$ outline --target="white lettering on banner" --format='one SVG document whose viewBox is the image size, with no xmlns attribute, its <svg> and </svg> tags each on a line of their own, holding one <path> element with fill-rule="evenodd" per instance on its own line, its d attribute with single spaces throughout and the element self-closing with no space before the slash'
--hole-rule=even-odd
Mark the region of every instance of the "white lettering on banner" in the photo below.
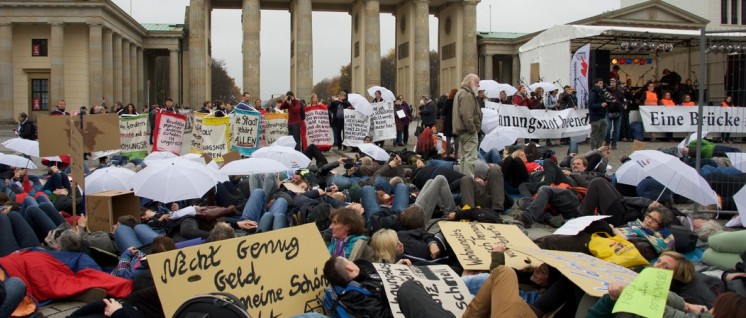
<svg viewBox="0 0 746 318">
<path fill-rule="evenodd" d="M 394 317 L 405 317 L 400 308 L 398 298 L 399 289 L 404 282 L 412 280 L 418 282 L 423 286 L 429 297 L 442 306 L 447 311 L 451 312 L 457 317 L 461 317 L 470 301 L 473 297 L 470 293 L 464 282 L 451 268 L 446 265 L 420 266 L 412 266 L 393 264 L 388 264 L 374 263 L 375 268 L 382 280 L 389 304 Z"/>
<path fill-rule="evenodd" d="M 367 116 L 355 110 L 344 109 L 344 145 L 353 147 L 361 144 L 369 132 L 370 122 L 369 116 Z"/>
<path fill-rule="evenodd" d="M 154 140 L 153 151 L 167 151 L 179 155 L 181 152 L 183 141 L 183 136 L 186 123 L 186 116 L 172 113 L 161 112 L 156 115 L 156 126 L 154 132 Z"/>
<path fill-rule="evenodd" d="M 242 155 L 250 155 L 259 147 L 260 129 L 260 113 L 238 109 L 235 109 L 232 117 L 231 126 L 232 133 L 231 138 L 231 150 L 237 150 Z"/>
<path fill-rule="evenodd" d="M 371 116 L 372 133 L 373 141 L 378 141 L 396 138 L 396 130 L 394 114 L 394 106 L 393 102 L 380 102 L 371 104 L 373 109 L 373 113 Z"/>
<path fill-rule="evenodd" d="M 221 158 L 225 153 L 229 152 L 229 142 L 230 138 L 229 131 L 230 117 L 209 117 L 203 119 L 201 126 L 202 136 L 202 152 L 216 159 Z"/>
<path fill-rule="evenodd" d="M 131 159 L 142 159 L 147 155 L 148 147 L 149 147 L 147 134 L 148 130 L 147 124 L 148 114 L 140 114 L 142 115 L 126 116 L 120 117 L 119 125 L 120 129 L 120 147 L 122 155 L 126 155 Z"/>
<path fill-rule="evenodd" d="M 193 153 L 202 154 L 202 120 L 209 115 L 205 113 L 192 113 L 192 131 L 191 148 L 191 152 Z"/>
<path fill-rule="evenodd" d="M 498 126 L 505 127 L 512 127 L 520 132 L 519 138 L 551 138 L 570 137 L 589 134 L 591 129 L 587 109 L 567 109 L 558 111 L 550 110 L 531 110 L 526 107 L 505 104 L 501 104 L 487 101 L 485 104 L 487 108 L 493 109 L 498 112 Z"/>
<path fill-rule="evenodd" d="M 671 107 L 659 106 L 640 106 L 640 113 L 643 123 L 646 132 L 692 132 L 697 130 L 697 126 L 699 122 L 698 110 L 698 106 L 675 106 Z M 732 107 L 704 106 L 702 119 L 703 129 L 709 132 L 730 132 L 739 133 L 746 132 L 746 108 L 742 107 Z"/>
<path fill-rule="evenodd" d="M 332 131 L 330 125 L 328 112 L 328 108 L 325 104 L 321 106 L 310 106 L 306 108 L 306 138 L 309 145 L 313 144 L 318 146 L 322 146 L 326 145 L 331 146 L 333 141 Z"/>
</svg>

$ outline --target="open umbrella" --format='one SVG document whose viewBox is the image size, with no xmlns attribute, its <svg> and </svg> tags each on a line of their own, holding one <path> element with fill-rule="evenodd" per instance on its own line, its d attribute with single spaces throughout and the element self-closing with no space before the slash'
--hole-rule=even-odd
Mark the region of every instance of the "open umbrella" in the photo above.
<svg viewBox="0 0 746 318">
<path fill-rule="evenodd" d="M 131 179 L 135 195 L 161 202 L 170 202 L 191 199 L 200 198 L 211 188 L 215 186 L 215 179 L 211 170 L 206 165 L 183 159 L 168 159 L 170 160 L 146 167 L 134 175 Z"/>
<path fill-rule="evenodd" d="M 396 100 L 396 98 L 392 91 L 384 87 L 380 86 L 373 86 L 367 89 L 368 94 L 372 97 L 374 97 L 376 91 L 380 91 L 382 99 L 387 102 L 392 102 Z"/>
<path fill-rule="evenodd" d="M 175 158 L 179 156 L 175 154 L 167 151 L 155 151 L 146 156 L 144 159 L 145 164 L 148 165 L 152 164 L 154 161 L 166 159 Z"/>
<path fill-rule="evenodd" d="M 297 144 L 292 136 L 281 136 L 283 137 L 279 137 L 276 141 L 269 145 L 272 146 L 280 146 L 284 147 L 295 148 Z"/>
<path fill-rule="evenodd" d="M 742 224 L 746 224 L 746 185 L 740 189 L 737 193 L 733 195 L 733 199 L 735 202 Z"/>
<path fill-rule="evenodd" d="M 729 159 L 730 160 L 732 165 L 736 168 L 743 172 L 746 172 L 746 153 L 726 153 L 726 155 Z"/>
<path fill-rule="evenodd" d="M 26 158 L 16 155 L 0 154 L 0 163 L 13 167 L 20 168 L 36 169 L 37 167 L 32 161 Z"/>
<path fill-rule="evenodd" d="M 550 92 L 554 90 L 558 90 L 559 88 L 554 83 L 546 82 L 539 82 L 529 85 L 529 88 L 533 91 L 534 91 L 538 88 L 542 88 L 546 93 Z"/>
<path fill-rule="evenodd" d="M 517 93 L 518 89 L 513 86 L 509 84 L 503 83 L 499 83 L 496 89 L 497 89 L 498 93 L 498 98 L 499 96 L 499 92 L 501 91 L 505 91 L 507 96 L 511 96 Z"/>
<path fill-rule="evenodd" d="M 289 170 L 286 166 L 280 162 L 272 159 L 262 158 L 247 158 L 245 159 L 236 160 L 224 165 L 219 172 L 225 175 L 249 175 L 267 173 L 275 173 Z"/>
<path fill-rule="evenodd" d="M 307 167 L 312 162 L 306 155 L 292 148 L 281 146 L 269 146 L 258 149 L 252 154 L 252 158 L 260 158 L 273 159 L 283 164 L 288 168 L 285 170 L 294 170 Z"/>
<path fill-rule="evenodd" d="M 496 129 L 499 125 L 499 114 L 496 110 L 488 108 L 482 108 L 481 110 L 483 115 L 482 118 L 481 130 L 486 134 Z"/>
<path fill-rule="evenodd" d="M 25 139 L 21 138 L 13 138 L 3 142 L 2 141 L 2 145 L 9 149 L 20 152 L 29 156 L 39 157 L 39 145 L 38 141 Z"/>
<path fill-rule="evenodd" d="M 629 160 L 620 166 L 615 173 L 617 183 L 619 183 L 636 186 L 644 179 L 647 177 L 645 173 L 643 173 L 642 167 L 633 160 Z"/>
<path fill-rule="evenodd" d="M 519 136 L 520 132 L 511 127 L 498 127 L 493 129 L 490 133 L 486 134 L 479 148 L 486 152 L 492 149 L 500 151 L 507 146 L 515 143 Z"/>
<path fill-rule="evenodd" d="M 489 98 L 499 98 L 499 91 L 498 89 L 499 83 L 493 80 L 480 80 L 479 85 L 479 90 L 483 90 L 485 95 Z"/>
<path fill-rule="evenodd" d="M 677 146 L 678 149 L 680 149 L 687 146 L 690 142 L 695 140 L 697 139 L 696 134 L 696 132 L 693 132 L 691 135 L 681 141 Z M 701 138 L 704 139 L 708 133 L 708 131 L 702 131 L 702 133 Z"/>
<path fill-rule="evenodd" d="M 366 144 L 367 143 L 362 143 L 357 146 L 360 150 L 363 153 L 378 161 L 387 161 L 390 157 L 389 153 L 385 150 L 374 144 L 370 143 Z"/>
<path fill-rule="evenodd" d="M 94 193 L 111 190 L 117 190 L 126 191 L 132 188 L 131 178 L 135 175 L 135 172 L 129 169 L 117 167 L 108 167 L 97 169 L 87 176 L 85 177 L 86 193 Z"/>
<path fill-rule="evenodd" d="M 367 116 L 369 116 L 373 113 L 372 106 L 366 98 L 359 94 L 352 93 L 348 95 L 348 100 L 355 110 Z"/>
<path fill-rule="evenodd" d="M 640 150 L 634 152 L 630 155 L 630 159 L 640 166 L 645 177 L 649 176 L 662 184 L 673 192 L 690 199 L 693 201 L 703 205 L 719 204 L 717 198 L 717 194 L 711 188 L 707 182 L 699 175 L 695 169 L 687 165 L 675 157 L 656 150 Z"/>
</svg>

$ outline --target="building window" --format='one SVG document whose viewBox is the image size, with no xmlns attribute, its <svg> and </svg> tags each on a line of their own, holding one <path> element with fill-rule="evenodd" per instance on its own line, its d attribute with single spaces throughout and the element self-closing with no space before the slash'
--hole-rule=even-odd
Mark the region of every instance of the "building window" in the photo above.
<svg viewBox="0 0 746 318">
<path fill-rule="evenodd" d="M 442 47 L 441 60 L 445 61 L 446 60 L 453 58 L 456 56 L 456 47 L 455 43 L 451 43 Z"/>
<path fill-rule="evenodd" d="M 409 42 L 407 42 L 400 44 L 398 47 L 398 59 L 400 60 L 409 57 Z"/>
<path fill-rule="evenodd" d="M 738 24 L 738 16 L 739 12 L 738 7 L 738 0 L 731 0 L 731 24 Z"/>
<path fill-rule="evenodd" d="M 359 46 L 359 41 L 357 41 L 354 43 L 354 47 L 353 52 L 355 58 L 359 57 L 360 53 Z"/>
<path fill-rule="evenodd" d="M 741 0 L 741 23 L 742 25 L 746 25 L 746 0 Z"/>
<path fill-rule="evenodd" d="M 49 79 L 31 79 L 31 109 L 34 111 L 48 111 L 49 99 Z"/>
<path fill-rule="evenodd" d="M 721 0 L 721 24 L 727 24 L 728 22 L 728 0 Z"/>
<path fill-rule="evenodd" d="M 32 39 L 32 56 L 48 56 L 48 40 L 46 39 Z"/>
</svg>

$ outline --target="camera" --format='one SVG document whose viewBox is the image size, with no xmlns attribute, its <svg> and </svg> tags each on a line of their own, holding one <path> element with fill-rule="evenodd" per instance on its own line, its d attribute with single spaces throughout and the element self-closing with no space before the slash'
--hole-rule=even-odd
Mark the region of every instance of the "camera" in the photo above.
<svg viewBox="0 0 746 318">
<path fill-rule="evenodd" d="M 349 169 L 355 166 L 355 160 L 353 159 L 346 159 L 344 164 L 344 168 L 347 169 Z"/>
</svg>

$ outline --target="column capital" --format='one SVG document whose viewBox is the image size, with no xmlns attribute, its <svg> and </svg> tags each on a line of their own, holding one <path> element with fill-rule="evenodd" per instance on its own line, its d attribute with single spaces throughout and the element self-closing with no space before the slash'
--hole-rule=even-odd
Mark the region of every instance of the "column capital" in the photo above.
<svg viewBox="0 0 746 318">
<path fill-rule="evenodd" d="M 49 22 L 49 25 L 54 26 L 52 27 L 57 26 L 64 26 L 65 23 L 64 22 L 56 21 L 52 21 L 54 22 Z"/>
<path fill-rule="evenodd" d="M 4 21 L 0 22 L 0 27 L 12 27 L 13 23 L 9 21 Z"/>
<path fill-rule="evenodd" d="M 463 4 L 466 5 L 474 5 L 476 6 L 480 1 L 478 0 L 463 0 Z"/>
<path fill-rule="evenodd" d="M 90 28 L 98 27 L 99 28 L 103 28 L 103 23 L 96 21 L 94 22 L 90 21 L 86 23 L 89 27 Z"/>
<path fill-rule="evenodd" d="M 411 0 L 412 3 L 417 4 L 424 3 L 429 5 L 429 0 Z"/>
</svg>

